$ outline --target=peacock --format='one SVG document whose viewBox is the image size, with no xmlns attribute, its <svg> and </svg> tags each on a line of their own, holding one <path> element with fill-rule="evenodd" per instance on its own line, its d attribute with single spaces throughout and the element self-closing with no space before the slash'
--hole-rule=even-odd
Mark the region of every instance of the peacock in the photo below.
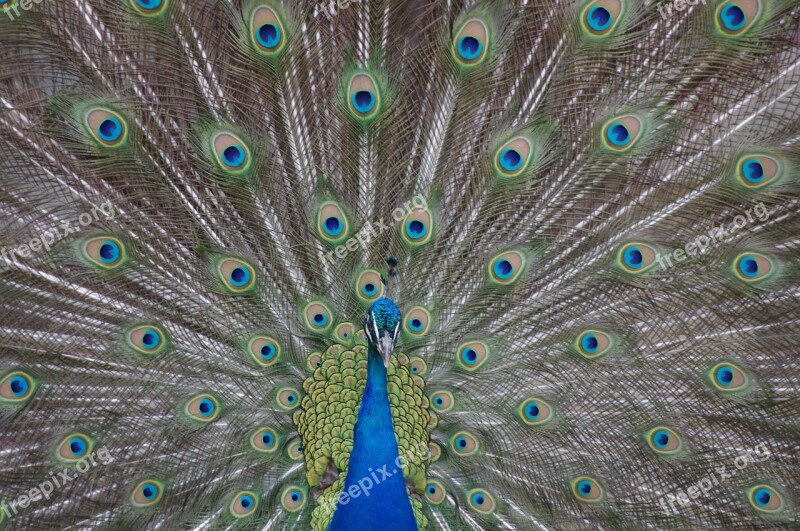
<svg viewBox="0 0 800 531">
<path fill-rule="evenodd" d="M 782 0 L 0 0 L 0 502 L 0 529 L 516 530 L 797 529 L 800 524 L 800 207 L 800 1 Z"/>
</svg>

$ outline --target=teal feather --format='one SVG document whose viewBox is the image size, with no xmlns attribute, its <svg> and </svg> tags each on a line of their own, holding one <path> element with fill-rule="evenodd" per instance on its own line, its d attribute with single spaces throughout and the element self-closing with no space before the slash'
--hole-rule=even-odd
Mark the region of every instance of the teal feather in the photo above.
<svg viewBox="0 0 800 531">
<path fill-rule="evenodd" d="M 293 2 L 278 0 L 92 0 L 25 2 L 0 2 L 0 209 L 0 528 L 249 529 L 367 528 L 406 529 L 741 529 L 798 527 L 800 414 L 799 191 L 800 140 L 799 2 L 792 0 L 711 0 L 677 9 L 677 3 L 630 0 Z M 339 498 L 385 459 L 407 459 L 392 481 L 347 507 Z M 62 470 L 74 479 L 55 485 Z"/>
</svg>

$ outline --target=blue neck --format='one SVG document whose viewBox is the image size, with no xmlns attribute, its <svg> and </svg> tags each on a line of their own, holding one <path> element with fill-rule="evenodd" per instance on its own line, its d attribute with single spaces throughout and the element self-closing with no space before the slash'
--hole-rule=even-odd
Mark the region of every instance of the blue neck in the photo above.
<svg viewBox="0 0 800 531">
<path fill-rule="evenodd" d="M 376 349 L 370 344 L 368 358 L 368 377 L 355 427 L 354 444 L 349 463 L 345 486 L 328 531 L 350 531 L 379 529 L 383 531 L 418 531 L 401 469 L 398 463 L 398 447 L 394 430 L 387 390 L 387 374 L 382 360 Z"/>
</svg>

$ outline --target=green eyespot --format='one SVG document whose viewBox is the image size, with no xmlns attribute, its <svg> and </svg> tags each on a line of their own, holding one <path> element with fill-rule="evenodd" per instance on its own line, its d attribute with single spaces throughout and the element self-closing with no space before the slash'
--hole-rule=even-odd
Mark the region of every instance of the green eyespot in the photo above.
<svg viewBox="0 0 800 531">
<path fill-rule="evenodd" d="M 283 409 L 288 411 L 294 409 L 300 405 L 300 394 L 296 388 L 286 387 L 278 390 L 276 399 L 279 406 Z"/>
<path fill-rule="evenodd" d="M 640 242 L 631 242 L 621 247 L 617 254 L 616 263 L 625 272 L 636 275 L 644 273 L 652 269 L 656 263 L 658 258 L 658 252 L 656 248 L 646 243 Z"/>
<path fill-rule="evenodd" d="M 303 448 L 302 444 L 300 440 L 295 440 L 290 443 L 287 447 L 287 454 L 290 459 L 296 461 L 303 459 Z"/>
<path fill-rule="evenodd" d="M 151 325 L 144 325 L 138 326 L 128 331 L 125 336 L 126 344 L 135 351 L 142 354 L 151 355 L 155 355 L 164 352 L 169 343 L 166 332 L 158 325 L 153 324 Z"/>
<path fill-rule="evenodd" d="M 131 502 L 134 506 L 142 508 L 152 506 L 156 504 L 162 499 L 165 488 L 163 483 L 154 479 L 147 479 L 136 484 L 130 496 Z"/>
<path fill-rule="evenodd" d="M 483 63 L 488 55 L 489 48 L 490 30 L 488 24 L 483 20 L 479 18 L 472 18 L 465 21 L 457 32 L 452 44 L 452 52 L 455 59 L 461 67 L 471 68 Z"/>
<path fill-rule="evenodd" d="M 87 435 L 80 433 L 74 433 L 65 437 L 57 446 L 56 451 L 56 455 L 59 460 L 65 463 L 75 463 L 82 460 L 91 453 L 94 447 L 94 441 Z"/>
<path fill-rule="evenodd" d="M 445 489 L 440 482 L 434 480 L 430 480 L 427 484 L 425 490 L 425 495 L 428 501 L 433 504 L 437 505 L 441 503 L 445 500 L 447 494 Z"/>
<path fill-rule="evenodd" d="M 328 307 L 323 303 L 319 301 L 315 301 L 307 304 L 304 310 L 304 314 L 306 325 L 313 331 L 323 333 L 331 327 L 333 319 L 332 313 Z"/>
<path fill-rule="evenodd" d="M 270 454 L 275 453 L 279 447 L 279 438 L 276 432 L 273 428 L 266 426 L 261 426 L 251 433 L 248 439 L 248 443 L 253 450 L 263 453 Z"/>
<path fill-rule="evenodd" d="M 761 0 L 732 0 L 728 1 L 720 1 L 715 13 L 715 21 L 717 29 L 722 35 L 730 37 L 738 37 L 747 33 L 759 19 L 763 13 L 764 7 Z"/>
<path fill-rule="evenodd" d="M 747 494 L 751 505 L 758 511 L 764 513 L 777 513 L 783 509 L 785 504 L 783 497 L 775 488 L 765 484 L 760 484 L 748 489 Z"/>
<path fill-rule="evenodd" d="M 612 337 L 602 331 L 590 329 L 579 334 L 574 343 L 574 347 L 579 355 L 588 359 L 597 359 L 607 354 L 611 349 L 613 342 Z"/>
<path fill-rule="evenodd" d="M 436 443 L 431 441 L 428 445 L 428 448 L 431 459 L 431 463 L 435 462 L 439 460 L 442 454 L 442 450 L 440 446 Z"/>
<path fill-rule="evenodd" d="M 418 337 L 426 335 L 430 329 L 431 321 L 431 315 L 425 307 L 418 306 L 409 310 L 406 314 L 403 323 L 403 328 L 405 332 L 411 336 Z"/>
<path fill-rule="evenodd" d="M 257 6 L 253 9 L 250 19 L 250 30 L 251 42 L 255 50 L 261 55 L 270 58 L 280 55 L 287 43 L 287 32 L 279 14 L 273 7 L 267 4 Z"/>
<path fill-rule="evenodd" d="M 663 456 L 673 456 L 681 452 L 683 445 L 680 435 L 670 428 L 666 426 L 658 426 L 646 432 L 645 437 L 648 444 L 653 451 Z"/>
<path fill-rule="evenodd" d="M 732 267 L 733 271 L 737 278 L 749 284 L 755 284 L 767 279 L 775 273 L 776 266 L 771 259 L 761 254 L 754 252 L 746 252 L 737 256 L 734 260 Z"/>
<path fill-rule="evenodd" d="M 433 217 L 429 209 L 425 208 L 414 208 L 405 217 L 401 225 L 401 237 L 406 244 L 412 247 L 421 246 L 430 241 L 433 233 Z"/>
<path fill-rule="evenodd" d="M 302 509 L 306 503 L 306 493 L 304 489 L 298 486 L 289 486 L 282 492 L 281 499 L 281 503 L 284 508 L 285 509 L 290 512 L 296 512 Z"/>
<path fill-rule="evenodd" d="M 109 108 L 105 107 L 91 107 L 84 113 L 84 122 L 88 131 L 92 137 L 100 146 L 108 148 L 114 148 L 123 146 L 128 136 L 127 123 L 120 114 Z"/>
<path fill-rule="evenodd" d="M 349 235 L 349 223 L 343 210 L 336 202 L 329 201 L 322 204 L 317 215 L 317 225 L 318 233 L 323 240 L 332 245 L 337 245 L 344 241 Z"/>
<path fill-rule="evenodd" d="M 256 274 L 253 266 L 248 263 L 236 258 L 224 258 L 218 261 L 217 270 L 217 274 L 222 284 L 223 290 L 230 294 L 237 295 L 252 292 L 256 285 Z"/>
<path fill-rule="evenodd" d="M 489 348 L 486 343 L 479 341 L 470 341 L 458 347 L 456 355 L 456 363 L 462 368 L 471 372 L 480 368 L 487 360 L 489 356 Z"/>
<path fill-rule="evenodd" d="M 12 371 L 4 376 L 0 381 L 0 405 L 19 405 L 25 402 L 31 398 L 35 392 L 38 386 L 37 381 L 27 373 L 22 371 Z"/>
<path fill-rule="evenodd" d="M 307 358 L 307 368 L 312 372 L 322 365 L 322 358 L 321 353 L 315 352 L 310 354 Z"/>
<path fill-rule="evenodd" d="M 101 236 L 90 238 L 83 243 L 81 249 L 82 255 L 90 265 L 96 266 L 102 269 L 109 270 L 117 269 L 126 262 L 127 258 L 126 253 L 126 248 L 122 241 L 115 237 L 111 236 Z"/>
<path fill-rule="evenodd" d="M 255 336 L 249 341 L 247 350 L 253 360 L 259 365 L 263 367 L 267 367 L 272 365 L 281 359 L 281 347 L 278 341 L 268 336 Z"/>
<path fill-rule="evenodd" d="M 776 182 L 780 180 L 784 173 L 784 164 L 780 159 L 764 154 L 748 154 L 740 158 L 736 167 L 736 177 L 739 183 L 750 189 L 760 189 Z"/>
<path fill-rule="evenodd" d="M 367 269 L 360 273 L 356 280 L 356 295 L 363 304 L 368 305 L 375 301 L 383 296 L 385 288 L 379 272 L 373 269 Z"/>
<path fill-rule="evenodd" d="M 499 285 L 510 285 L 516 282 L 521 275 L 526 265 L 526 258 L 521 252 L 510 250 L 499 254 L 490 259 L 488 266 L 488 272 L 490 281 L 494 284 Z"/>
<path fill-rule="evenodd" d="M 452 410 L 455 404 L 453 394 L 447 391 L 437 391 L 430 396 L 430 402 L 432 407 L 436 412 L 441 413 Z"/>
<path fill-rule="evenodd" d="M 423 359 L 418 357 L 415 357 L 410 360 L 409 366 L 409 370 L 413 376 L 414 375 L 422 376 L 426 374 L 428 370 L 427 363 Z"/>
<path fill-rule="evenodd" d="M 455 453 L 463 457 L 475 454 L 479 448 L 479 444 L 476 438 L 466 431 L 460 431 L 451 437 L 450 442 L 452 448 Z"/>
<path fill-rule="evenodd" d="M 164 13 L 170 0 L 129 0 L 131 5 L 138 14 L 145 16 L 156 16 Z"/>
<path fill-rule="evenodd" d="M 640 139 L 644 128 L 642 121 L 637 117 L 633 115 L 623 115 L 613 118 L 606 122 L 602 128 L 601 141 L 604 148 L 609 151 L 619 153 L 623 153 L 628 151 L 634 147 Z"/>
<path fill-rule="evenodd" d="M 496 150 L 494 159 L 495 169 L 501 176 L 511 178 L 521 175 L 528 167 L 533 155 L 533 149 L 530 141 L 524 136 L 516 136 L 502 145 Z"/>
<path fill-rule="evenodd" d="M 344 322 L 336 326 L 334 330 L 334 339 L 340 343 L 348 345 L 352 343 L 354 339 L 355 335 L 355 328 L 353 324 L 348 322 Z"/>
<path fill-rule="evenodd" d="M 726 361 L 717 364 L 710 369 L 707 374 L 709 381 L 714 389 L 723 393 L 732 393 L 746 390 L 749 386 L 751 382 L 749 375 L 739 366 L 731 362 Z"/>
<path fill-rule="evenodd" d="M 230 514 L 235 518 L 243 518 L 252 515 L 258 507 L 258 495 L 251 491 L 242 491 L 235 494 L 230 502 L 229 509 Z"/>
<path fill-rule="evenodd" d="M 382 106 L 381 97 L 381 92 L 375 78 L 370 74 L 366 72 L 356 72 L 350 79 L 348 84 L 347 99 L 347 105 L 350 112 L 355 118 L 362 122 L 369 122 L 376 118 Z"/>
<path fill-rule="evenodd" d="M 220 410 L 220 406 L 218 400 L 210 394 L 205 393 L 196 396 L 189 401 L 184 408 L 184 412 L 191 418 L 204 423 L 208 423 L 213 421 L 219 416 Z"/>
<path fill-rule="evenodd" d="M 524 423 L 530 426 L 535 426 L 544 424 L 551 420 L 553 416 L 553 410 L 549 403 L 539 398 L 528 398 L 519 405 L 517 412 Z"/>
<path fill-rule="evenodd" d="M 588 503 L 597 503 L 602 502 L 605 496 L 605 492 L 603 488 L 597 480 L 588 476 L 582 476 L 572 480 L 571 485 L 572 491 L 575 497 L 580 501 Z"/>
<path fill-rule="evenodd" d="M 581 28 L 586 38 L 593 39 L 602 39 L 610 36 L 619 25 L 625 10 L 626 5 L 623 0 L 596 0 L 587 4 L 580 13 Z"/>
<path fill-rule="evenodd" d="M 496 509 L 496 503 L 492 495 L 488 491 L 478 488 L 472 490 L 467 493 L 467 498 L 471 508 L 483 514 L 491 514 Z"/>
<path fill-rule="evenodd" d="M 215 161 L 220 170 L 231 175 L 241 175 L 247 172 L 250 168 L 252 161 L 250 150 L 243 140 L 233 133 L 228 131 L 221 131 L 211 136 L 211 150 L 214 155 Z"/>
</svg>

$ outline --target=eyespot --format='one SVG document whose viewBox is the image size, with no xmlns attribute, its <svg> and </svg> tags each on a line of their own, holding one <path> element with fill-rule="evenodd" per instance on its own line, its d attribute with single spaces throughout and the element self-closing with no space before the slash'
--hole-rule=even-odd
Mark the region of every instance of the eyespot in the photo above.
<svg viewBox="0 0 800 531">
<path fill-rule="evenodd" d="M 348 322 L 338 324 L 334 330 L 334 338 L 341 343 L 349 344 L 353 338 L 355 333 L 355 329 L 353 324 Z"/>
<path fill-rule="evenodd" d="M 583 476 L 572 480 L 572 489 L 575 496 L 580 501 L 593 503 L 602 501 L 604 494 L 604 490 L 597 480 L 587 476 Z"/>
<path fill-rule="evenodd" d="M 716 13 L 716 19 L 717 27 L 723 35 L 735 37 L 743 35 L 751 28 L 761 15 L 762 7 L 760 0 L 737 0 L 733 1 L 721 2 L 717 8 Z"/>
<path fill-rule="evenodd" d="M 300 394 L 296 389 L 289 387 L 278 389 L 277 396 L 277 403 L 283 408 L 287 410 L 295 409 L 300 403 Z"/>
<path fill-rule="evenodd" d="M 105 147 L 117 147 L 122 145 L 127 137 L 127 125 L 124 119 L 117 113 L 107 108 L 94 107 L 87 111 L 85 119 L 87 127 L 93 138 L 101 145 Z"/>
<path fill-rule="evenodd" d="M 119 239 L 109 236 L 102 236 L 89 239 L 82 245 L 83 256 L 93 265 L 99 266 L 104 269 L 115 269 L 124 263 L 126 258 L 126 250 L 124 245 Z"/>
<path fill-rule="evenodd" d="M 279 443 L 279 438 L 274 429 L 266 426 L 262 426 L 255 430 L 249 437 L 249 444 L 254 450 L 265 453 L 273 453 L 277 451 Z"/>
<path fill-rule="evenodd" d="M 425 308 L 417 306 L 411 309 L 406 315 L 404 321 L 404 330 L 409 334 L 413 336 L 423 336 L 428 333 L 431 322 L 431 317 L 429 312 Z"/>
<path fill-rule="evenodd" d="M 659 454 L 666 455 L 673 455 L 679 452 L 682 447 L 681 438 L 675 431 L 665 426 L 659 426 L 647 432 L 646 439 L 652 450 Z"/>
<path fill-rule="evenodd" d="M 575 341 L 575 347 L 580 355 L 588 359 L 596 359 L 606 354 L 610 349 L 612 342 L 610 336 L 598 330 L 588 330 L 581 333 Z"/>
<path fill-rule="evenodd" d="M 531 156 L 532 149 L 531 144 L 527 138 L 523 136 L 518 136 L 513 138 L 498 148 L 495 155 L 495 165 L 500 174 L 505 177 L 516 177 L 523 173 L 528 167 Z"/>
<path fill-rule="evenodd" d="M 256 336 L 250 340 L 248 348 L 249 353 L 255 362 L 261 366 L 265 367 L 275 364 L 281 357 L 281 347 L 278 341 L 268 336 Z"/>
<path fill-rule="evenodd" d="M 331 326 L 332 318 L 331 312 L 322 302 L 312 302 L 307 305 L 304 312 L 306 323 L 311 330 L 319 332 L 323 332 Z"/>
<path fill-rule="evenodd" d="M 303 458 L 303 447 L 301 441 L 296 440 L 287 445 L 287 453 L 290 459 L 297 461 Z"/>
<path fill-rule="evenodd" d="M 223 287 L 232 294 L 242 294 L 255 287 L 256 281 L 255 271 L 251 265 L 241 260 L 233 258 L 227 258 L 220 261 L 217 270 L 220 279 L 224 285 Z"/>
<path fill-rule="evenodd" d="M 456 453 L 461 456 L 467 456 L 475 454 L 479 448 L 479 445 L 474 436 L 464 431 L 462 431 L 455 434 L 450 440 L 451 446 Z"/>
<path fill-rule="evenodd" d="M 618 25 L 623 13 L 624 3 L 620 0 L 597 0 L 587 5 L 581 13 L 581 26 L 586 36 L 597 38 L 608 37 Z"/>
<path fill-rule="evenodd" d="M 159 481 L 150 479 L 152 480 L 145 480 L 138 483 L 133 490 L 131 497 L 131 500 L 134 505 L 138 507 L 146 507 L 151 506 L 159 502 L 163 496 L 164 488 L 164 484 Z"/>
<path fill-rule="evenodd" d="M 231 132 L 224 131 L 214 134 L 211 138 L 211 148 L 213 152 L 215 161 L 220 170 L 232 175 L 241 175 L 247 172 L 251 165 L 251 155 L 248 147 L 243 140 Z"/>
<path fill-rule="evenodd" d="M 235 494 L 229 506 L 230 514 L 236 518 L 242 518 L 251 515 L 256 509 L 258 505 L 258 496 L 251 491 L 243 491 Z"/>
<path fill-rule="evenodd" d="M 488 268 L 491 281 L 500 285 L 509 285 L 515 282 L 521 275 L 525 266 L 525 259 L 523 255 L 516 251 L 506 251 L 494 257 L 490 260 Z"/>
<path fill-rule="evenodd" d="M 451 392 L 445 391 L 439 391 L 431 395 L 430 402 L 434 410 L 440 413 L 450 411 L 454 406 L 454 398 Z"/>
<path fill-rule="evenodd" d="M 410 360 L 409 371 L 414 375 L 422 376 L 426 374 L 428 370 L 427 363 L 423 359 L 418 357 L 415 357 Z"/>
<path fill-rule="evenodd" d="M 322 363 L 322 355 L 318 352 L 314 352 L 307 357 L 307 368 L 313 372 L 316 368 L 321 367 Z"/>
<path fill-rule="evenodd" d="M 37 386 L 37 382 L 32 377 L 26 373 L 21 371 L 14 371 L 4 376 L 0 382 L 0 402 L 11 403 L 21 403 L 31 398 L 36 390 Z"/>
<path fill-rule="evenodd" d="M 488 346 L 484 343 L 479 341 L 473 341 L 462 344 L 457 350 L 456 361 L 460 367 L 469 371 L 475 371 L 485 363 L 488 358 L 489 352 Z"/>
<path fill-rule="evenodd" d="M 742 157 L 738 162 L 736 176 L 740 183 L 749 188 L 754 189 L 759 189 L 777 180 L 782 176 L 784 169 L 783 164 L 777 159 L 770 156 L 753 154 Z"/>
<path fill-rule="evenodd" d="M 306 495 L 304 490 L 296 486 L 288 486 L 283 492 L 281 499 L 282 506 L 289 512 L 297 512 L 305 506 L 306 502 Z"/>
<path fill-rule="evenodd" d="M 278 55 L 284 48 L 286 41 L 285 28 L 277 12 L 271 6 L 263 5 L 254 9 L 250 20 L 251 38 L 254 47 L 261 55 L 272 57 Z"/>
<path fill-rule="evenodd" d="M 467 497 L 470 507 L 483 514 L 489 514 L 493 512 L 495 508 L 495 500 L 486 490 L 478 488 L 472 490 L 467 493 Z"/>
<path fill-rule="evenodd" d="M 752 506 L 759 511 L 766 512 L 776 512 L 781 510 L 784 505 L 783 497 L 777 490 L 766 484 L 762 484 L 748 489 L 748 498 Z"/>
<path fill-rule="evenodd" d="M 363 271 L 358 277 L 356 281 L 356 293 L 360 301 L 366 304 L 370 304 L 384 295 L 384 285 L 381 279 L 380 273 L 375 270 L 369 269 Z"/>
<path fill-rule="evenodd" d="M 368 120 L 376 117 L 381 105 L 380 97 L 380 92 L 374 79 L 371 75 L 364 73 L 358 73 L 352 77 L 349 84 L 348 97 L 348 103 L 350 111 L 358 118 L 364 120 Z"/>
<path fill-rule="evenodd" d="M 485 22 L 479 19 L 474 18 L 467 20 L 457 33 L 453 43 L 453 51 L 455 58 L 460 65 L 470 67 L 475 66 L 483 62 L 487 55 L 489 33 L 489 29 Z"/>
<path fill-rule="evenodd" d="M 624 271 L 635 274 L 642 273 L 652 268 L 656 261 L 657 257 L 657 252 L 655 248 L 647 244 L 638 242 L 625 244 L 620 250 L 617 257 L 617 263 Z"/>
<path fill-rule="evenodd" d="M 363 329 L 359 329 L 357 332 L 358 342 L 365 345 L 368 343 L 368 339 L 367 332 Z"/>
<path fill-rule="evenodd" d="M 57 447 L 56 453 L 58 458 L 63 462 L 72 463 L 80 461 L 92 451 L 94 444 L 93 440 L 87 436 L 81 433 L 75 433 L 68 436 L 61 441 Z"/>
<path fill-rule="evenodd" d="M 602 130 L 602 139 L 604 147 L 615 152 L 624 152 L 630 150 L 637 142 L 643 127 L 642 123 L 636 116 L 630 115 L 625 115 L 613 119 L 606 123 Z"/>
<path fill-rule="evenodd" d="M 151 16 L 157 15 L 163 12 L 167 6 L 168 0 L 130 0 L 132 6 L 140 15 Z"/>
<path fill-rule="evenodd" d="M 166 334 L 162 328 L 156 325 L 146 325 L 136 327 L 129 331 L 126 336 L 126 343 L 133 349 L 138 352 L 149 355 L 153 355 L 158 354 L 164 351 L 167 345 Z"/>
<path fill-rule="evenodd" d="M 773 271 L 774 267 L 770 259 L 763 255 L 751 252 L 747 252 L 739 255 L 734 261 L 734 272 L 738 278 L 747 283 L 752 283 L 763 280 L 769 277 Z"/>
<path fill-rule="evenodd" d="M 553 411 L 549 404 L 543 400 L 536 398 L 529 398 L 522 402 L 518 409 L 518 413 L 523 422 L 531 426 L 544 424 L 552 419 Z"/>
<path fill-rule="evenodd" d="M 421 208 L 415 208 L 406 216 L 402 224 L 401 236 L 406 243 L 412 246 L 416 246 L 424 244 L 431 240 L 432 232 L 432 216 L 429 210 Z"/>
<path fill-rule="evenodd" d="M 337 244 L 346 238 L 349 232 L 349 225 L 346 216 L 340 207 L 335 202 L 326 202 L 319 210 L 317 223 L 319 234 L 323 239 L 332 244 Z"/>
<path fill-rule="evenodd" d="M 442 454 L 442 450 L 440 446 L 435 442 L 431 441 L 428 445 L 429 455 L 430 453 L 431 462 L 435 462 L 439 460 Z"/>
<path fill-rule="evenodd" d="M 718 390 L 724 392 L 732 392 L 744 390 L 749 386 L 750 380 L 746 373 L 738 366 L 729 362 L 724 362 L 716 365 L 710 370 L 708 374 L 711 384 Z"/>
<path fill-rule="evenodd" d="M 435 506 L 443 502 L 446 497 L 446 491 L 440 482 L 434 480 L 430 480 L 427 484 L 425 490 L 425 495 L 429 502 L 433 503 Z"/>
<path fill-rule="evenodd" d="M 209 394 L 201 394 L 190 400 L 185 407 L 185 413 L 194 419 L 203 422 L 210 422 L 214 420 L 218 417 L 220 409 L 219 404 L 216 398 Z"/>
</svg>

